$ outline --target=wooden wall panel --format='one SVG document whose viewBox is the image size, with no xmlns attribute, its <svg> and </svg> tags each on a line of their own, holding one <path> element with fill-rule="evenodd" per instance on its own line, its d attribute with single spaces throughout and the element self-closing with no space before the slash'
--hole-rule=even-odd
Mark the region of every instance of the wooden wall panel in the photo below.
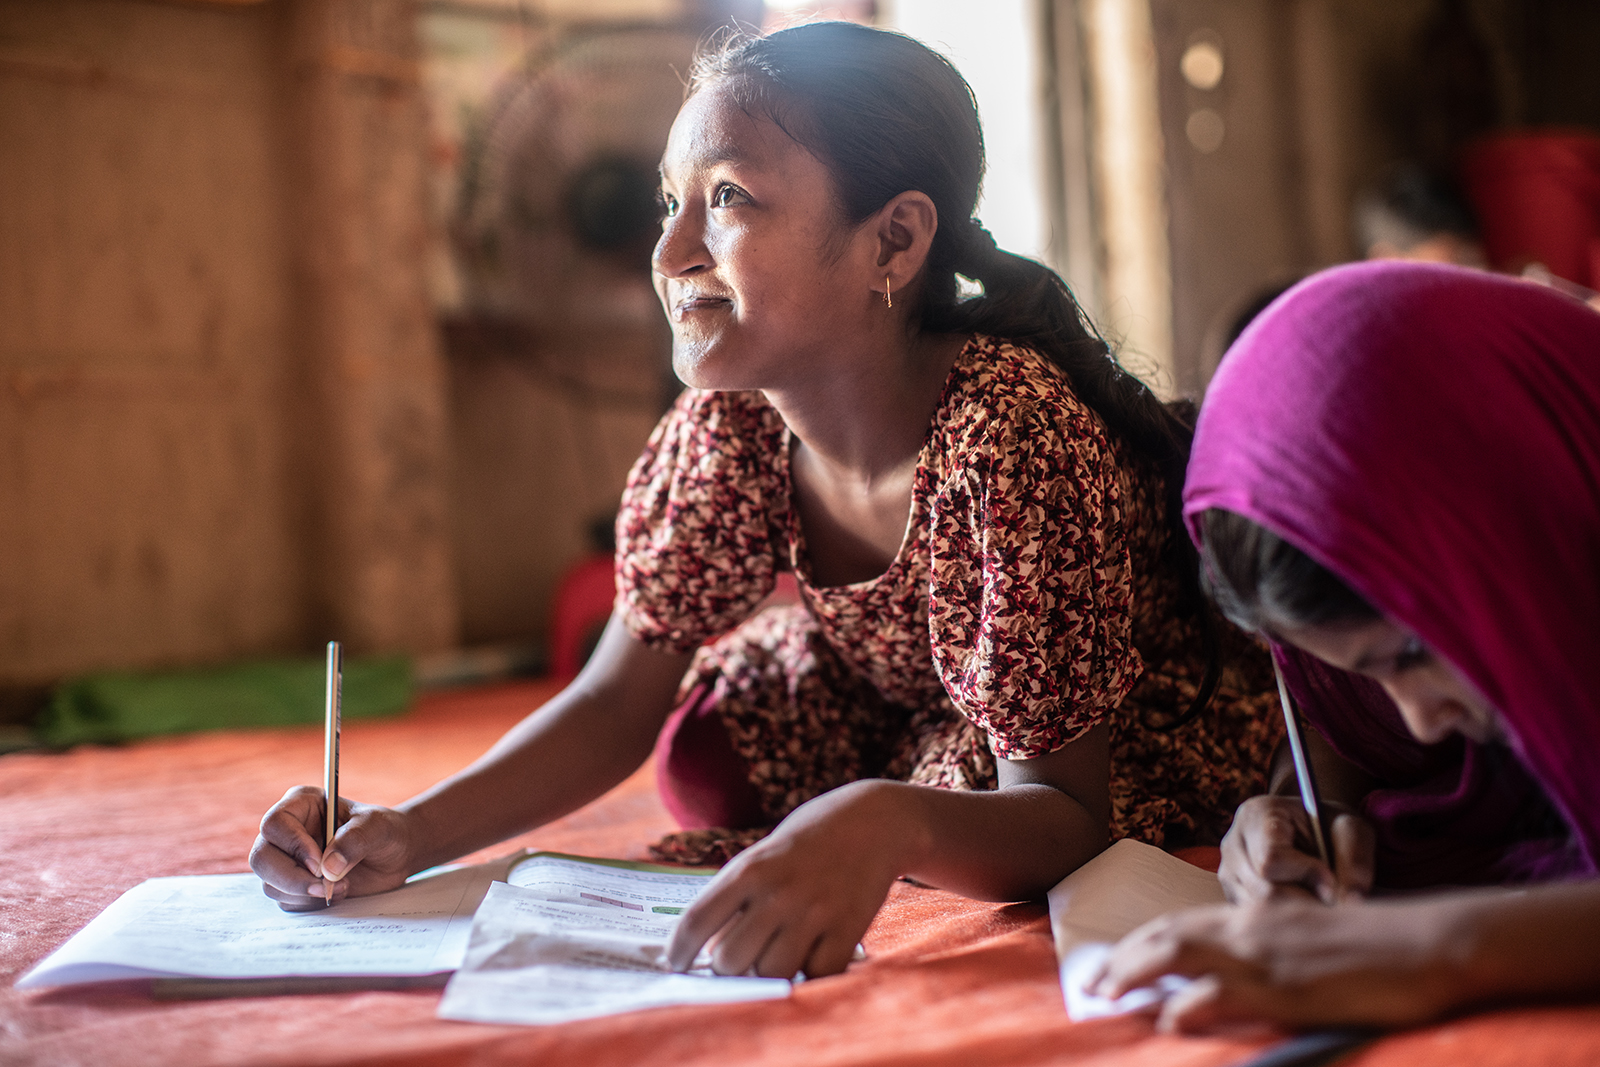
<svg viewBox="0 0 1600 1067">
<path fill-rule="evenodd" d="M 313 492 L 309 524 L 314 623 L 325 635 L 347 641 L 353 651 L 436 651 L 456 644 L 459 622 L 450 540 L 447 380 L 424 270 L 430 238 L 426 206 L 426 138 L 414 6 L 392 0 L 294 0 L 287 9 L 285 113 L 292 184 L 300 351 L 309 427 L 305 468 Z"/>
<path fill-rule="evenodd" d="M 235 6 L 103 0 L 0 1 L 0 684 L 0 690 L 37 687 L 79 670 L 196 664 L 310 649 L 336 635 L 358 651 L 424 651 L 453 645 L 458 628 L 448 509 L 449 440 L 445 373 L 426 287 L 425 140 L 412 5 L 388 0 L 292 0 Z"/>
<path fill-rule="evenodd" d="M 92 667 L 201 662 L 296 646 L 304 630 L 302 553 L 296 540 L 289 363 L 291 296 L 273 89 L 277 76 L 272 13 L 264 8 L 226 10 L 64 0 L 0 6 L 0 403 L 0 681 L 33 682 Z"/>
</svg>

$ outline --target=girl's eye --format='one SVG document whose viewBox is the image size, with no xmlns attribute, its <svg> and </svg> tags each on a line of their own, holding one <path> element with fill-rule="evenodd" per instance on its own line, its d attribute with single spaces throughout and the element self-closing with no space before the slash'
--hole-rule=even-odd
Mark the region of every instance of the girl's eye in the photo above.
<svg viewBox="0 0 1600 1067">
<path fill-rule="evenodd" d="M 735 186 L 724 184 L 718 187 L 714 193 L 713 202 L 714 207 L 723 208 L 747 201 L 746 195 Z"/>
<path fill-rule="evenodd" d="M 1401 672 L 1424 665 L 1430 661 L 1432 657 L 1430 650 L 1422 644 L 1419 638 L 1412 636 L 1397 654 L 1394 661 L 1394 668 L 1396 672 Z"/>
<path fill-rule="evenodd" d="M 679 207 L 676 199 L 662 192 L 658 191 L 655 198 L 658 211 L 663 218 L 670 218 L 677 215 Z"/>
</svg>

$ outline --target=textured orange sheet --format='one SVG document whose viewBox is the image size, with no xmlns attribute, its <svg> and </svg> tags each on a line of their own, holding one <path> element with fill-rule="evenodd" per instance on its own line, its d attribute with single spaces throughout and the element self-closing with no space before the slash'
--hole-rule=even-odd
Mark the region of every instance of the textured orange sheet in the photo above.
<svg viewBox="0 0 1600 1067">
<path fill-rule="evenodd" d="M 195 735 L 116 749 L 85 748 L 63 755 L 0 756 L 0 1064 L 96 1065 L 608 1064 L 769 1065 L 1082 1065 L 1086 1067 L 1219 1067 L 1249 1057 L 1264 1041 L 1156 1036 L 1141 1018 L 1070 1024 L 1063 1013 L 1043 906 L 979 904 L 940 892 L 899 885 L 866 939 L 869 959 L 842 976 L 800 985 L 787 1001 L 730 1006 L 665 1009 L 546 1028 L 493 1027 L 435 1020 L 436 991 L 378 992 L 167 1003 L 153 1002 L 139 984 L 21 994 L 10 983 L 126 889 L 151 876 L 241 871 L 259 814 L 289 786 L 320 777 L 320 728 Z M 432 696 L 399 721 L 354 724 L 345 730 L 343 778 L 349 796 L 393 803 L 467 762 L 551 691 L 535 683 Z M 1353 1067 L 1476 1064 L 1600 1064 L 1600 1008 L 1508 1011 L 1389 1038 L 1346 1062 Z M 514 843 L 582 853 L 639 858 L 652 838 L 670 827 L 646 770 L 590 808 Z"/>
</svg>

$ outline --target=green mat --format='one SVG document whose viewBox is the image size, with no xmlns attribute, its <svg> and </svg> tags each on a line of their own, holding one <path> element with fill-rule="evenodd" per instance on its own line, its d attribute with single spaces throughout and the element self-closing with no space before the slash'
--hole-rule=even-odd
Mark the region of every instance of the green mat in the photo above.
<svg viewBox="0 0 1600 1067">
<path fill-rule="evenodd" d="M 57 748 L 88 742 L 109 743 L 171 733 L 253 726 L 276 726 L 321 722 L 324 714 L 325 663 L 320 659 L 264 661 L 199 670 L 161 673 L 103 673 L 72 679 L 59 687 L 39 719 L 34 733 L 41 743 Z M 413 692 L 411 665 L 405 656 L 345 661 L 341 717 L 351 719 L 396 714 L 409 706 Z"/>
</svg>

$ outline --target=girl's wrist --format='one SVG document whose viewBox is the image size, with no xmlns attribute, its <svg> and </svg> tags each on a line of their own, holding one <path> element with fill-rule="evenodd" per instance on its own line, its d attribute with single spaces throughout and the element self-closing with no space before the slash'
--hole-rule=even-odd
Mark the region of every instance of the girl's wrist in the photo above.
<svg viewBox="0 0 1600 1067">
<path fill-rule="evenodd" d="M 895 877 L 905 877 L 927 868 L 937 851 L 933 819 L 926 803 L 929 788 L 886 779 L 866 779 L 846 787 L 859 790 L 862 817 L 870 820 L 878 829 L 878 837 L 886 851 Z"/>
<path fill-rule="evenodd" d="M 1480 984 L 1486 962 L 1482 955 L 1482 941 L 1470 902 L 1452 894 L 1400 904 L 1381 904 L 1377 907 L 1391 908 L 1390 944 L 1410 944 L 1410 971 L 1414 978 L 1404 984 L 1414 1005 L 1411 1015 L 1418 1020 L 1434 1019 L 1473 999 L 1473 989 Z"/>
<path fill-rule="evenodd" d="M 470 849 L 446 855 L 440 846 L 439 837 L 433 830 L 426 801 L 415 805 L 409 801 L 393 809 L 398 822 L 397 831 L 404 837 L 405 863 L 408 876 L 455 859 Z"/>
</svg>

